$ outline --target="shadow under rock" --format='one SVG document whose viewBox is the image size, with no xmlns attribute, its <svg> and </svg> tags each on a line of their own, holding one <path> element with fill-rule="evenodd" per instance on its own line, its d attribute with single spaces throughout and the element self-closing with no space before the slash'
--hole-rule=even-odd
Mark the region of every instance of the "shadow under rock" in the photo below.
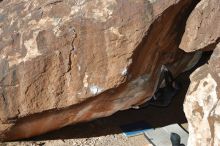
<svg viewBox="0 0 220 146">
<path fill-rule="evenodd" d="M 181 89 L 178 94 L 174 97 L 172 101 L 168 107 L 164 107 L 158 108 L 160 107 L 149 106 L 145 108 L 139 109 L 138 110 L 132 109 L 117 112 L 111 116 L 94 120 L 90 122 L 82 123 L 69 126 L 63 128 L 43 135 L 27 139 L 24 141 L 39 141 L 46 140 L 65 139 L 88 138 L 108 135 L 121 133 L 119 126 L 139 121 L 144 121 L 150 125 L 155 128 L 164 126 L 175 123 L 181 124 L 187 122 L 183 110 L 183 104 L 184 100 L 188 87 L 190 83 L 189 76 L 195 69 L 207 62 L 212 52 L 208 52 L 203 54 L 203 56 L 199 62 L 194 68 L 187 72 L 181 74 L 176 80 L 181 85 Z"/>
</svg>

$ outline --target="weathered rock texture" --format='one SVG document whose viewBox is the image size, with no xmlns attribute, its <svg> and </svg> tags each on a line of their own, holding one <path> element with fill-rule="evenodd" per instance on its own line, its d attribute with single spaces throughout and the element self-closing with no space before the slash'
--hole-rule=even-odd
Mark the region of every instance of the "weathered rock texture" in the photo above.
<svg viewBox="0 0 220 146">
<path fill-rule="evenodd" d="M 196 7 L 191 14 L 187 22 L 186 30 L 181 42 L 180 47 L 184 49 L 184 51 L 189 52 L 198 50 L 202 49 L 204 50 L 208 50 L 213 49 L 220 40 L 219 36 L 220 32 L 219 25 L 220 27 L 220 17 L 219 10 L 220 4 L 218 0 L 202 0 Z"/>
<path fill-rule="evenodd" d="M 75 123 L 85 121 L 91 120 L 95 118 L 111 115 L 117 111 L 129 108 L 133 105 L 140 104 L 149 99 L 155 91 L 160 72 L 161 65 L 166 63 L 176 76 L 194 63 L 190 61 L 194 54 L 187 54 L 179 50 L 180 37 L 184 29 L 184 24 L 188 14 L 196 2 L 192 0 L 106 0 L 33 0 L 29 1 L 19 0 L 4 0 L 0 2 L 0 139 L 7 140 L 25 138 L 37 135 Z"/>
<path fill-rule="evenodd" d="M 187 22 L 186 31 L 183 37 L 180 47 L 188 52 L 200 49 L 207 50 L 214 50 L 208 63 L 197 69 L 191 76 L 191 84 L 188 91 L 184 104 L 184 110 L 189 123 L 189 137 L 188 146 L 220 146 L 220 86 L 220 45 L 219 41 L 220 35 L 220 0 L 202 0 L 196 7 L 193 11 Z"/>
</svg>

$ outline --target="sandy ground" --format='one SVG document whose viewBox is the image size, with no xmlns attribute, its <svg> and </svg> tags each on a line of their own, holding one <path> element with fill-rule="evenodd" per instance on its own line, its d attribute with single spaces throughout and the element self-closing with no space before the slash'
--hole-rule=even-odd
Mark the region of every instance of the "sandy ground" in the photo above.
<svg viewBox="0 0 220 146">
<path fill-rule="evenodd" d="M 92 137 L 88 138 L 84 138 L 66 139 L 46 140 L 36 141 L 35 140 L 31 141 L 21 141 L 4 143 L 0 143 L 0 146 L 153 146 L 145 137 L 143 134 L 131 137 L 128 138 L 121 133 L 117 134 L 112 134 L 104 136 Z M 188 124 L 186 123 L 182 124 L 181 124 L 184 129 L 187 129 L 188 128 Z"/>
<path fill-rule="evenodd" d="M 150 144 L 148 144 L 148 142 L 143 135 L 135 136 L 136 137 L 127 138 L 121 134 L 115 134 L 111 135 L 97 137 L 85 138 L 72 139 L 60 140 L 54 140 L 38 141 L 20 142 L 16 142 L 4 143 L 0 145 L 2 146 L 153 146 Z"/>
</svg>

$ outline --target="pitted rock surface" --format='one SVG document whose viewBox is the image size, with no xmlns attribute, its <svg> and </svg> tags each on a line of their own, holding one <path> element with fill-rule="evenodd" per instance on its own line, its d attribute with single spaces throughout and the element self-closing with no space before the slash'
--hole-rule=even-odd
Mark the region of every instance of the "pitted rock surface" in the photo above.
<svg viewBox="0 0 220 146">
<path fill-rule="evenodd" d="M 201 0 L 192 12 L 188 20 L 187 21 L 186 30 L 181 41 L 180 48 L 187 52 L 190 52 L 203 49 L 202 50 L 206 51 L 210 50 L 214 50 L 208 62 L 204 65 L 197 69 L 190 77 L 191 81 L 190 87 L 189 87 L 184 104 L 184 109 L 189 125 L 189 137 L 188 146 L 216 146 L 220 145 L 220 105 L 219 101 L 220 95 L 220 45 L 219 41 L 220 35 L 220 0 Z"/>
</svg>

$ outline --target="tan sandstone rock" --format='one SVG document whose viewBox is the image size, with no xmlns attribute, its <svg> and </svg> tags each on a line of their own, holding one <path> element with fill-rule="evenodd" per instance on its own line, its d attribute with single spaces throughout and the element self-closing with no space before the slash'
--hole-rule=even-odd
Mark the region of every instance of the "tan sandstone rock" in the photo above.
<svg viewBox="0 0 220 146">
<path fill-rule="evenodd" d="M 153 94 L 157 86 L 161 66 L 165 64 L 177 75 L 193 64 L 190 60 L 194 54 L 186 54 L 178 49 L 180 38 L 188 12 L 194 3 L 193 0 L 107 0 L 35 0 L 28 1 L 20 0 L 4 0 L 0 2 L 0 139 L 5 140 L 10 140 L 30 137 L 63 127 L 67 125 L 111 115 L 117 111 L 127 109 L 134 105 L 138 105 L 149 99 Z"/>
<path fill-rule="evenodd" d="M 202 0 L 196 7 L 193 11 L 187 22 L 186 29 L 180 47 L 184 50 L 188 52 L 201 49 L 206 50 L 214 50 L 208 63 L 197 69 L 190 77 L 191 81 L 190 87 L 189 87 L 184 104 L 184 109 L 189 125 L 189 137 L 188 146 L 220 146 L 220 87 L 220 45 L 219 41 L 220 35 L 220 0 Z"/>
<path fill-rule="evenodd" d="M 188 146 L 216 146 L 220 145 L 220 86 L 219 88 L 220 80 L 220 42 L 215 49 L 208 63 L 197 69 L 191 76 L 191 82 L 186 98 L 184 105 L 184 109 L 189 125 L 189 137 Z"/>
<path fill-rule="evenodd" d="M 189 52 L 190 52 L 202 49 L 205 50 L 213 49 L 216 44 L 220 41 L 220 1 L 218 0 L 201 0 L 193 11 L 190 15 L 189 19 L 187 21 L 186 29 L 181 42 L 180 46 L 184 51 Z"/>
</svg>

